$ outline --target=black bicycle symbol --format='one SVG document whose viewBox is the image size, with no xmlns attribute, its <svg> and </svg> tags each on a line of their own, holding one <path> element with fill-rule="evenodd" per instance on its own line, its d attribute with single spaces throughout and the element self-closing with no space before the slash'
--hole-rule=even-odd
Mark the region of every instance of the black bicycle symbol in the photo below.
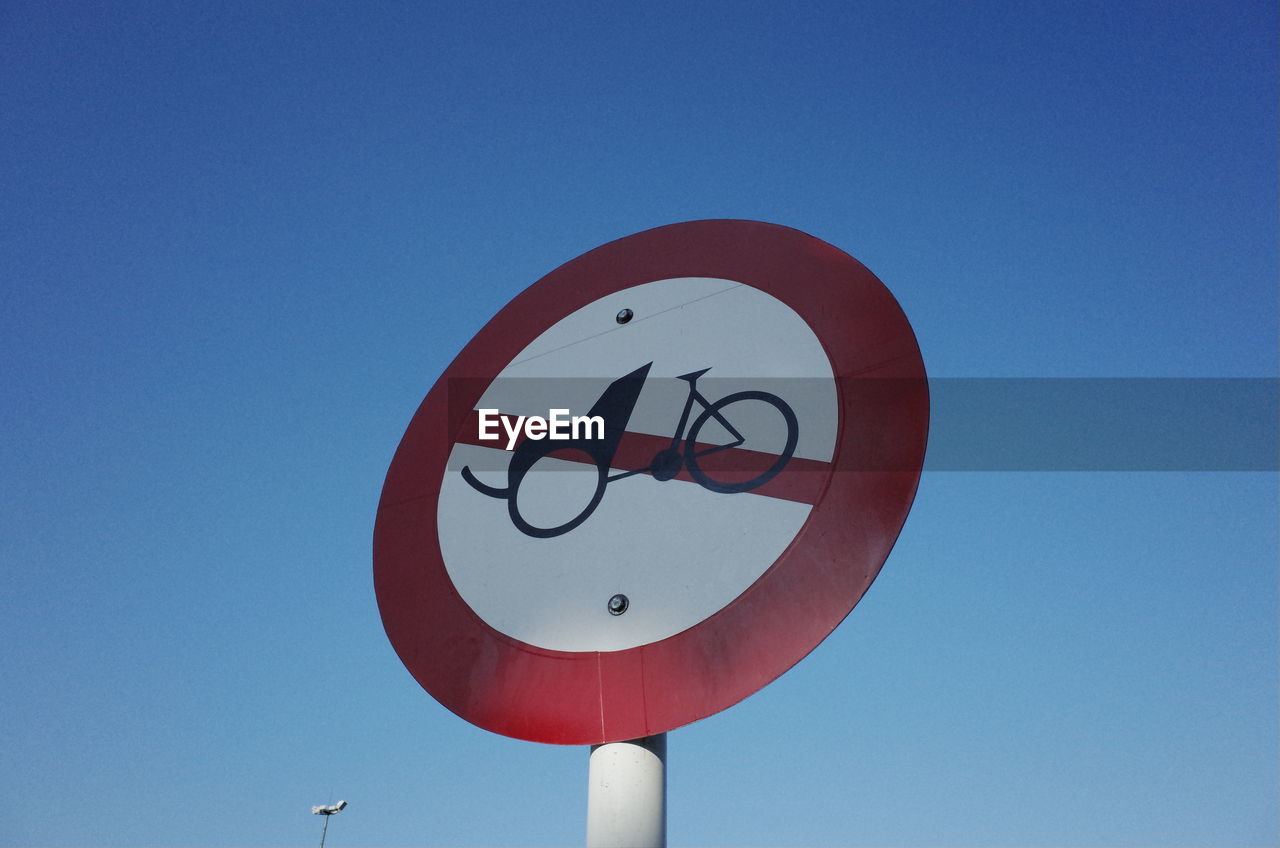
<svg viewBox="0 0 1280 848">
<path fill-rule="evenodd" d="M 481 483 L 466 465 L 461 470 L 462 477 L 481 494 L 507 500 L 510 518 L 517 529 L 529 536 L 546 539 L 567 533 L 583 523 L 601 502 L 607 483 L 648 472 L 657 481 L 672 480 L 686 467 L 692 480 L 714 492 L 727 494 L 754 490 L 778 474 L 792 457 L 798 440 L 798 422 L 794 412 L 779 396 L 763 391 L 739 391 L 711 403 L 697 389 L 696 380 L 712 369 L 708 368 L 678 376 L 688 383 L 688 395 L 669 445 L 656 453 L 648 466 L 609 476 L 609 470 L 652 362 L 610 383 L 588 413 L 604 420 L 604 439 L 524 440 L 515 449 L 508 468 L 508 486 L 500 488 Z M 598 473 L 594 494 L 584 509 L 569 521 L 552 527 L 537 527 L 526 520 L 520 512 L 518 496 L 521 483 L 534 464 L 551 453 L 568 449 L 581 450 L 593 458 Z M 732 478 L 743 476 L 741 463 L 727 478 L 716 479 L 723 470 L 704 469 L 703 460 L 711 455 L 742 446 L 746 440 L 724 412 L 734 404 L 752 401 L 761 402 L 775 409 L 786 425 L 785 447 L 773 456 L 773 462 L 746 480 Z M 699 437 L 704 426 L 714 419 L 733 439 L 727 443 L 700 447 Z M 695 402 L 703 409 L 683 436 Z"/>
</svg>

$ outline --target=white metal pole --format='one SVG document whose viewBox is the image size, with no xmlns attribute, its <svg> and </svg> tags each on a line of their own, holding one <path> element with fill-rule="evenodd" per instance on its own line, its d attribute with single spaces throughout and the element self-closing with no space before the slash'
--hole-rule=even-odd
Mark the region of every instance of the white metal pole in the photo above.
<svg viewBox="0 0 1280 848">
<path fill-rule="evenodd" d="M 666 733 L 634 740 L 592 746 L 590 753 L 586 848 L 666 848 Z"/>
</svg>

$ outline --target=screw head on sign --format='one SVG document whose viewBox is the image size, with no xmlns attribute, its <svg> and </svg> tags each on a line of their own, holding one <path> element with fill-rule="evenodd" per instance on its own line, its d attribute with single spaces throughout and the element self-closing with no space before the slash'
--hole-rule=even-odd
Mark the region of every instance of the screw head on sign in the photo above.
<svg viewBox="0 0 1280 848">
<path fill-rule="evenodd" d="M 615 616 L 623 614 L 629 608 L 629 601 L 626 595 L 622 594 L 616 594 L 608 600 L 608 611 Z"/>
<path fill-rule="evenodd" d="M 634 314 L 632 310 L 628 308 L 624 308 L 616 314 L 616 322 L 621 325 L 629 322 L 633 318 Z"/>
</svg>

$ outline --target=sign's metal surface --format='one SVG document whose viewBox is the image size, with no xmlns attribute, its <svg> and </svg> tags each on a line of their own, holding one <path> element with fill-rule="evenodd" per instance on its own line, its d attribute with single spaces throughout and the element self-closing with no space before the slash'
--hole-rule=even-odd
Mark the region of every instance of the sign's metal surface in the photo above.
<svg viewBox="0 0 1280 848">
<path fill-rule="evenodd" d="M 375 585 L 386 631 L 409 671 L 445 706 L 481 727 L 519 738 L 563 744 L 595 744 L 661 733 L 726 708 L 774 679 L 819 643 L 858 602 L 888 555 L 915 495 L 927 431 L 928 392 L 918 347 L 903 313 L 883 285 L 857 261 L 820 240 L 784 227 L 747 221 L 700 221 L 659 228 L 604 245 L 561 267 L 518 296 L 475 337 L 434 386 L 410 424 L 388 472 L 375 529 Z M 547 437 L 545 420 L 562 417 L 558 440 Z M 584 430 L 569 430 L 569 416 L 582 419 Z M 484 420 L 501 436 L 485 439 Z"/>
</svg>

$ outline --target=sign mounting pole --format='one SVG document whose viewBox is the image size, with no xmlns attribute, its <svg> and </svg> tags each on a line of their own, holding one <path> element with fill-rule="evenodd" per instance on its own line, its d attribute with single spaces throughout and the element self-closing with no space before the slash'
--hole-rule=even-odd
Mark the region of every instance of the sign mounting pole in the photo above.
<svg viewBox="0 0 1280 848">
<path fill-rule="evenodd" d="M 590 752 L 586 848 L 666 848 L 666 733 L 628 741 L 593 745 Z"/>
</svg>

